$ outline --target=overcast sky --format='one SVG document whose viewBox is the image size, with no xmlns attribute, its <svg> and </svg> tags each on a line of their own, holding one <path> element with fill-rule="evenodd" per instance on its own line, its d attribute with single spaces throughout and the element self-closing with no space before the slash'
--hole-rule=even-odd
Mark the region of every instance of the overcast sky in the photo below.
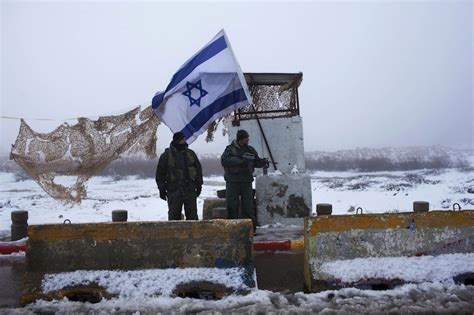
<svg viewBox="0 0 474 315">
<path fill-rule="evenodd" d="M 262 2 L 178 2 L 48 1 L 1 1 L 1 114 L 5 116 L 24 117 L 36 131 L 47 132 L 52 130 L 67 118 L 122 113 L 136 105 L 148 105 L 156 91 L 164 89 L 175 71 L 221 29 L 225 29 L 244 72 L 303 72 L 304 78 L 300 90 L 300 103 L 303 120 L 306 150 L 332 150 L 349 148 L 424 145 L 443 145 L 473 148 L 473 1 L 436 1 Z M 19 121 L 1 119 L 1 154 L 8 151 L 18 132 Z M 227 139 L 219 135 L 213 144 L 205 144 L 203 135 L 190 147 L 201 153 L 222 152 Z M 165 125 L 158 128 L 159 152 L 170 142 L 170 133 Z M 31 118 L 54 118 L 54 122 L 35 121 Z"/>
</svg>

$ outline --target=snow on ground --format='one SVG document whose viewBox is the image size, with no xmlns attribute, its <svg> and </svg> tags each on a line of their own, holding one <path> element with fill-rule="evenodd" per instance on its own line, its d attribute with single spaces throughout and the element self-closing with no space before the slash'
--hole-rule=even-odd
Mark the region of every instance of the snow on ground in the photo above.
<svg viewBox="0 0 474 315">
<path fill-rule="evenodd" d="M 177 284 L 184 283 L 189 283 L 195 281 L 207 281 L 222 285 L 235 291 L 251 289 L 244 284 L 245 270 L 241 268 L 228 268 L 224 269 L 214 268 L 190 268 L 180 269 L 170 268 L 168 269 L 154 269 L 127 271 L 111 271 L 107 270 L 91 271 L 80 270 L 72 272 L 67 272 L 56 274 L 46 274 L 42 282 L 42 288 L 44 293 L 60 290 L 68 286 L 87 285 L 94 283 L 104 288 L 109 294 L 116 295 L 122 299 L 137 299 L 150 298 L 158 296 L 171 297 Z"/>
<path fill-rule="evenodd" d="M 250 294 L 243 296 L 232 295 L 217 301 L 208 301 L 185 298 L 173 298 L 166 295 L 155 297 L 138 297 L 132 293 L 95 304 L 66 301 L 39 301 L 22 309 L 6 310 L 10 314 L 31 314 L 37 312 L 55 312 L 59 314 L 82 313 L 98 314 L 120 313 L 153 314 L 160 312 L 194 313 L 225 312 L 253 312 L 336 313 L 370 313 L 393 312 L 400 313 L 421 312 L 425 313 L 436 312 L 474 312 L 474 287 L 454 284 L 444 280 L 440 282 L 429 282 L 403 285 L 387 291 L 360 290 L 352 288 L 309 294 L 298 293 L 294 294 L 276 293 L 263 290 L 253 290 Z M 447 169 L 438 171 L 424 170 L 405 172 L 381 172 L 371 173 L 349 172 L 312 172 L 313 210 L 316 203 L 332 203 L 334 214 L 348 214 L 360 205 L 367 212 L 389 212 L 410 210 L 414 200 L 425 200 L 430 202 L 431 209 L 450 209 L 455 201 L 465 208 L 474 208 L 474 195 L 467 190 L 474 188 L 474 173 L 470 170 Z M 154 179 L 142 179 L 131 177 L 121 180 L 115 180 L 111 177 L 93 177 L 88 184 L 88 196 L 80 205 L 65 205 L 51 198 L 33 180 L 19 180 L 13 173 L 0 173 L 0 236 L 10 234 L 10 212 L 14 210 L 29 210 L 29 224 L 60 223 L 69 218 L 73 223 L 98 222 L 110 222 L 112 210 L 125 209 L 129 211 L 129 221 L 167 220 L 167 204 L 159 198 Z M 406 260 L 389 261 L 368 260 L 367 264 L 382 266 L 380 272 L 394 269 L 392 263 L 402 267 L 412 264 L 415 270 L 422 272 L 427 263 L 432 263 L 440 273 L 456 266 L 462 269 L 461 260 L 452 261 L 450 257 L 443 257 L 441 261 L 424 261 L 432 258 L 428 256 L 416 261 Z M 215 197 L 217 190 L 225 188 L 224 177 L 210 177 L 205 179 L 202 193 L 198 200 L 198 215 L 202 218 L 202 206 L 204 198 Z M 62 279 L 52 277 L 48 283 L 75 280 L 72 274 Z M 449 272 L 441 276 L 432 274 L 434 280 L 449 279 Z M 464 261 L 472 266 L 472 258 L 470 253 Z M 340 270 L 348 270 L 354 266 L 339 265 Z M 151 281 L 162 282 L 148 275 Z M 130 290 L 123 278 L 125 290 Z M 208 273 L 207 278 L 212 277 L 214 273 Z M 144 284 L 143 290 L 150 289 Z M 356 270 L 362 265 L 358 262 Z M 221 279 L 223 275 L 214 274 Z M 122 285 L 117 282 L 116 289 Z M 341 272 L 334 268 L 332 272 Z"/>
<path fill-rule="evenodd" d="M 473 170 L 451 169 L 431 170 L 380 172 L 316 172 L 312 173 L 312 194 L 313 210 L 317 203 L 329 203 L 333 205 L 333 214 L 352 214 L 358 207 L 362 207 L 365 213 L 395 212 L 412 211 L 413 201 L 430 201 L 430 209 L 443 210 L 441 209 L 451 210 L 454 203 L 459 203 L 463 209 L 474 209 L 474 194 L 467 191 L 470 189 L 474 190 L 474 174 Z"/>
<path fill-rule="evenodd" d="M 334 291 L 328 291 L 312 294 L 297 293 L 293 294 L 276 293 L 263 290 L 254 290 L 246 296 L 232 295 L 216 301 L 199 300 L 187 298 L 158 297 L 150 299 L 118 299 L 104 300 L 96 304 L 73 302 L 67 300 L 53 301 L 38 301 L 22 309 L 8 310 L 8 314 L 33 314 L 37 312 L 63 314 L 142 314 L 172 313 L 176 314 L 189 313 L 203 314 L 238 313 L 285 313 L 312 314 L 316 313 L 327 314 L 369 314 L 392 313 L 400 314 L 415 313 L 461 313 L 465 314 L 474 312 L 474 286 L 453 285 L 437 283 L 407 284 L 388 291 L 361 290 L 353 288 L 346 288 Z"/>
<path fill-rule="evenodd" d="M 404 281 L 417 283 L 426 282 L 447 281 L 453 283 L 453 278 L 458 275 L 468 273 L 474 273 L 474 252 L 467 254 L 448 254 L 436 256 L 404 257 L 380 257 L 360 258 L 327 262 L 322 264 L 320 271 L 329 275 L 346 283 L 351 283 L 368 279 L 399 279 Z"/>
<path fill-rule="evenodd" d="M 167 203 L 159 198 L 159 194 L 154 179 L 140 179 L 133 177 L 121 180 L 115 180 L 111 177 L 104 177 L 98 176 L 91 178 L 88 184 L 88 197 L 83 200 L 81 204 L 64 204 L 55 200 L 48 195 L 32 180 L 17 181 L 14 173 L 0 173 L 0 231 L 10 231 L 11 220 L 10 212 L 16 210 L 29 210 L 28 224 L 63 223 L 67 218 L 73 223 L 102 222 L 110 222 L 112 210 L 124 209 L 128 210 L 128 221 L 160 221 L 167 220 Z M 204 198 L 215 197 L 217 190 L 225 188 L 225 182 L 223 177 L 210 177 L 205 179 L 205 183 L 198 201 L 198 216 L 202 219 L 202 207 Z"/>
<path fill-rule="evenodd" d="M 359 205 L 366 213 L 411 211 L 413 201 L 419 200 L 430 201 L 430 209 L 451 209 L 455 201 L 465 209 L 474 208 L 474 194 L 468 192 L 469 187 L 474 190 L 474 173 L 468 170 L 447 169 L 443 170 L 424 170 L 404 172 L 373 172 L 369 173 L 351 172 L 312 172 L 313 210 L 317 203 L 333 203 L 333 214 L 351 214 Z M 70 219 L 72 223 L 103 222 L 111 222 L 111 210 L 128 209 L 129 221 L 146 221 L 167 220 L 167 204 L 159 196 L 154 179 L 143 179 L 131 177 L 116 181 L 113 177 L 96 176 L 91 178 L 88 184 L 88 197 L 79 205 L 66 205 L 51 198 L 32 180 L 20 180 L 12 173 L 0 173 L 0 234 L 10 230 L 11 221 L 10 212 L 14 210 L 29 210 L 29 224 L 56 223 L 63 223 L 65 219 Z M 225 182 L 222 176 L 205 178 L 202 194 L 198 199 L 198 216 L 202 218 L 203 199 L 216 196 L 216 191 L 225 188 Z"/>
</svg>

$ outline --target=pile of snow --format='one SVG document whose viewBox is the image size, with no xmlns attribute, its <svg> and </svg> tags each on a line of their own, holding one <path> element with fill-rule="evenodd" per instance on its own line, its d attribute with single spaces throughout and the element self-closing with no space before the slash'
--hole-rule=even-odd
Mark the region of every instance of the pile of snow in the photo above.
<svg viewBox="0 0 474 315">
<path fill-rule="evenodd" d="M 39 301 L 23 309 L 9 310 L 11 314 L 33 314 L 39 312 L 61 314 L 96 314 L 125 313 L 141 315 L 147 314 L 168 313 L 178 314 L 189 313 L 203 314 L 240 313 L 312 313 L 330 314 L 339 313 L 348 314 L 369 313 L 373 314 L 388 313 L 404 314 L 409 313 L 469 313 L 474 312 L 474 286 L 453 285 L 442 283 L 425 283 L 421 284 L 407 284 L 388 291 L 361 290 L 353 288 L 348 288 L 311 294 L 298 293 L 294 294 L 279 293 L 262 290 L 255 290 L 244 296 L 231 295 L 217 301 L 198 300 L 187 298 L 174 298 L 164 297 L 133 299 L 118 299 L 104 300 L 96 304 L 73 302 L 66 299 L 58 301 Z"/>
<path fill-rule="evenodd" d="M 360 258 L 345 260 L 339 260 L 323 263 L 319 270 L 324 273 L 342 281 L 346 283 L 353 283 L 361 280 L 374 279 L 399 279 L 408 282 L 420 283 L 423 282 L 448 282 L 453 283 L 453 277 L 461 274 L 470 273 L 474 273 L 474 253 L 466 254 L 447 254 L 436 256 L 404 257 L 382 257 Z"/>
<path fill-rule="evenodd" d="M 125 299 L 141 299 L 159 296 L 170 297 L 177 285 L 197 281 L 206 281 L 223 285 L 227 288 L 234 290 L 238 290 L 251 289 L 243 283 L 245 270 L 241 268 L 229 268 L 225 269 L 213 268 L 189 268 L 179 269 L 171 268 L 169 269 L 156 269 L 125 271 L 109 270 L 89 271 L 81 270 L 56 274 L 46 274 L 42 282 L 42 289 L 44 293 L 61 290 L 66 287 L 95 284 L 105 289 L 109 294 L 116 295 L 120 298 Z"/>
</svg>

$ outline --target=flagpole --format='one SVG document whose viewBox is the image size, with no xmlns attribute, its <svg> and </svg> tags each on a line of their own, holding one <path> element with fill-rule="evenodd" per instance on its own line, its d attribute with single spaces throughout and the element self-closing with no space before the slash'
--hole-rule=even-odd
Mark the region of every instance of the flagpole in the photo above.
<svg viewBox="0 0 474 315">
<path fill-rule="evenodd" d="M 251 104 L 252 108 L 260 130 L 264 140 L 266 146 L 270 156 L 271 161 L 275 171 L 277 170 L 276 164 L 275 162 L 271 151 L 265 134 L 259 118 L 257 114 L 256 109 L 253 103 Z"/>
<path fill-rule="evenodd" d="M 254 105 L 245 78 L 236 57 L 229 40 L 228 39 L 226 33 L 224 29 L 222 29 L 222 31 L 228 47 L 234 59 L 236 65 L 237 65 L 238 69 L 237 73 L 240 79 L 242 85 L 249 101 L 251 105 L 256 119 L 261 133 L 263 137 L 265 144 L 270 156 L 271 161 L 275 171 L 277 170 L 276 164 L 273 158 L 272 152 L 271 151 L 265 134 L 259 118 L 257 114 L 256 109 Z"/>
</svg>

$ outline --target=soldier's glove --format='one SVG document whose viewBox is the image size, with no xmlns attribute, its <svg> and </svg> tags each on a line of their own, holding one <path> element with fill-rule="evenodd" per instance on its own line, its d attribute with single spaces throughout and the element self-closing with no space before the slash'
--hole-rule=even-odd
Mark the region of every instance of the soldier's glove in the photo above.
<svg viewBox="0 0 474 315">
<path fill-rule="evenodd" d="M 162 189 L 159 190 L 160 198 L 165 201 L 167 200 L 167 194 L 166 190 Z"/>
<path fill-rule="evenodd" d="M 196 197 L 199 197 L 200 195 L 202 190 L 202 186 L 198 186 L 196 189 Z"/>
<path fill-rule="evenodd" d="M 249 161 L 254 161 L 256 157 L 255 155 L 249 152 L 247 152 L 243 154 L 242 157 L 245 160 L 251 162 Z"/>
<path fill-rule="evenodd" d="M 262 165 L 263 163 L 263 168 L 269 168 L 270 164 L 270 162 L 267 158 L 263 158 L 262 160 L 261 158 Z"/>
</svg>

